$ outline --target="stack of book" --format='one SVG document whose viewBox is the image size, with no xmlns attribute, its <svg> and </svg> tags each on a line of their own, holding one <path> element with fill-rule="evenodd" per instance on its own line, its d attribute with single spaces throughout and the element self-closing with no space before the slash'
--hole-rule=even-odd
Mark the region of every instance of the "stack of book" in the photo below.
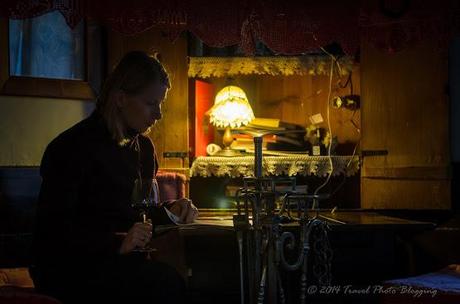
<svg viewBox="0 0 460 304">
<path fill-rule="evenodd" d="M 237 129 L 234 135 L 235 140 L 230 148 L 244 150 L 251 153 L 254 149 L 253 138 L 251 135 L 247 135 L 246 133 L 255 134 L 265 134 L 263 137 L 263 150 L 268 151 L 304 152 L 310 150 L 310 143 L 304 140 L 306 132 L 305 128 L 299 125 L 280 121 L 279 119 L 265 118 L 255 118 L 250 124 L 242 128 Z"/>
<path fill-rule="evenodd" d="M 248 151 L 254 150 L 254 143 L 253 136 L 252 136 L 248 134 L 240 133 L 236 133 L 238 134 L 233 134 L 234 141 L 232 143 L 230 147 L 235 150 L 239 150 Z M 264 136 L 263 137 L 263 150 L 267 150 L 267 144 L 270 143 L 275 143 L 276 141 L 276 135 L 266 135 Z"/>
</svg>

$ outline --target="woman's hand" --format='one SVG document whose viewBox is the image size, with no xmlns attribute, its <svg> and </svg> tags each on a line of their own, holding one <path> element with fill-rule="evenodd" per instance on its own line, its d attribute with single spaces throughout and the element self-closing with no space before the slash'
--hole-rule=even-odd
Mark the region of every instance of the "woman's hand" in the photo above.
<svg viewBox="0 0 460 304">
<path fill-rule="evenodd" d="M 122 243 L 119 252 L 121 254 L 125 254 L 130 253 L 133 249 L 138 248 L 143 248 L 151 240 L 152 234 L 152 223 L 135 223 L 130 230 L 129 230 Z"/>
<path fill-rule="evenodd" d="M 170 204 L 169 210 L 179 218 L 181 223 L 191 223 L 197 218 L 199 214 L 198 209 L 192 202 L 190 199 L 184 198 L 182 198 L 177 200 Z"/>
</svg>

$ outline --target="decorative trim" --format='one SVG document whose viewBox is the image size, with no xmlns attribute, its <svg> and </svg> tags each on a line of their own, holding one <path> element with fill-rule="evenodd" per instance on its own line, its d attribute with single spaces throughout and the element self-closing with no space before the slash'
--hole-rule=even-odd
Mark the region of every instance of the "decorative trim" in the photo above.
<svg viewBox="0 0 460 304">
<path fill-rule="evenodd" d="M 288 155 L 290 156 L 265 156 L 263 159 L 263 175 L 286 175 L 290 176 L 297 175 L 304 175 L 302 176 L 313 175 L 323 177 L 328 175 L 331 169 L 328 156 Z M 232 157 L 211 157 L 199 157 L 194 161 L 190 170 L 190 175 L 206 177 L 214 176 L 221 177 L 227 176 L 232 177 L 247 177 L 254 176 L 254 156 Z M 333 172 L 333 176 L 341 175 L 352 176 L 356 174 L 360 167 L 360 161 L 358 156 L 332 156 Z"/>
<path fill-rule="evenodd" d="M 316 55 L 310 56 L 287 57 L 283 56 L 277 57 L 189 57 L 189 63 L 188 76 L 194 78 L 224 77 L 244 75 L 263 75 L 280 76 L 303 75 L 309 75 L 316 76 L 329 74 L 331 60 L 329 56 Z M 353 58 L 345 56 L 337 60 L 340 67 L 339 73 L 343 76 L 347 75 L 352 71 L 353 65 Z"/>
</svg>

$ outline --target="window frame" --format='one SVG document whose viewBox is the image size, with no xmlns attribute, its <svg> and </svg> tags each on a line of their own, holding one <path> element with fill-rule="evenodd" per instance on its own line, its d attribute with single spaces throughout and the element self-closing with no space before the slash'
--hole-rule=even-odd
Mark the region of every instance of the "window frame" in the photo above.
<svg viewBox="0 0 460 304">
<path fill-rule="evenodd" d="M 85 67 L 84 80 L 78 80 L 34 77 L 26 76 L 14 76 L 10 74 L 9 51 L 9 18 L 0 18 L 0 95 L 7 96 L 20 96 L 45 97 L 67 99 L 74 99 L 90 101 L 94 101 L 96 97 L 95 91 L 88 81 L 94 73 L 98 66 L 90 56 L 92 47 L 95 40 L 92 36 L 92 31 L 89 30 L 89 22 L 93 25 L 97 23 L 84 18 L 84 41 L 85 45 L 84 56 L 84 63 Z"/>
</svg>

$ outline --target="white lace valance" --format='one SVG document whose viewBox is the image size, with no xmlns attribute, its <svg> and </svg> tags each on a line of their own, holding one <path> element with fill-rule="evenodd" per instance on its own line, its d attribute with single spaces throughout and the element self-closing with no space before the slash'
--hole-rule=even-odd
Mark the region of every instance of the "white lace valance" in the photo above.
<svg viewBox="0 0 460 304">
<path fill-rule="evenodd" d="M 232 76 L 251 75 L 291 76 L 292 75 L 329 75 L 331 61 L 330 57 L 324 56 L 300 56 L 298 57 L 189 57 L 189 63 L 188 76 L 193 78 L 226 77 Z M 338 70 L 341 76 L 347 75 L 352 71 L 353 61 L 351 57 L 342 57 L 337 61 L 340 68 Z"/>
<path fill-rule="evenodd" d="M 305 175 L 327 176 L 331 169 L 329 158 L 325 156 L 290 155 L 288 156 L 265 156 L 263 159 L 263 175 L 281 175 L 285 174 L 290 176 L 297 175 Z M 213 176 L 222 177 L 226 176 L 233 177 L 249 177 L 254 176 L 254 156 L 232 157 L 216 157 L 210 156 L 208 157 L 198 157 L 193 163 L 190 172 L 191 176 L 199 176 L 206 177 Z M 348 176 L 353 176 L 359 170 L 360 162 L 358 156 L 332 156 L 333 172 L 334 176 L 344 174 Z"/>
</svg>

